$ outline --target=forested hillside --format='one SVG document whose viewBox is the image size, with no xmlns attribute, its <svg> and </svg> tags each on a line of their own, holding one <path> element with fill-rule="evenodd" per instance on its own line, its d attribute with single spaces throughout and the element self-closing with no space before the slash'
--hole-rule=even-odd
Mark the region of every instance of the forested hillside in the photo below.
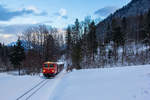
<svg viewBox="0 0 150 100">
<path fill-rule="evenodd" d="M 95 26 L 94 22 L 87 19 L 79 24 L 78 25 L 75 21 L 75 25 L 72 26 L 72 30 L 70 34 L 70 28 L 68 32 L 68 49 L 70 53 L 72 60 L 72 62 L 77 62 L 81 64 L 79 65 L 83 67 L 81 68 L 89 68 L 93 67 L 93 65 L 97 67 L 106 67 L 110 66 L 111 67 L 119 65 L 132 65 L 145 64 L 150 63 L 149 61 L 150 51 L 149 53 L 150 41 L 150 5 L 149 7 L 150 1 L 148 0 L 132 0 L 129 4 L 118 10 L 113 14 L 112 14 L 98 24 L 96 25 Z M 75 32 L 77 32 L 79 36 L 74 36 Z M 74 48 L 78 49 L 74 52 Z M 87 24 L 82 24 L 85 23 Z M 76 48 L 75 46 L 76 43 Z M 69 46 L 72 45 L 71 47 Z"/>
</svg>

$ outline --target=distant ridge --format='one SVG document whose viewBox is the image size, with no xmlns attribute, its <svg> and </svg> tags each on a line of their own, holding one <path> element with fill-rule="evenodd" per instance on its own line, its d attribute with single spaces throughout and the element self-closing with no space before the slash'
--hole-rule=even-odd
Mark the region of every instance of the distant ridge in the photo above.
<svg viewBox="0 0 150 100">
<path fill-rule="evenodd" d="M 28 42 L 23 40 L 21 40 L 22 45 L 26 51 L 27 50 L 29 49 L 28 46 Z M 17 41 L 16 42 L 12 42 L 7 45 L 8 46 L 12 46 L 16 45 Z"/>
<path fill-rule="evenodd" d="M 117 11 L 110 15 L 105 19 L 97 24 L 97 28 L 96 31 L 98 39 L 102 37 L 104 37 L 105 34 L 107 30 L 107 27 L 111 22 L 113 18 L 121 18 L 126 17 L 126 18 L 128 17 L 137 16 L 147 13 L 150 9 L 150 0 L 133 0 L 125 6 L 120 9 L 117 10 Z M 134 23 L 129 23 L 132 24 Z"/>
</svg>

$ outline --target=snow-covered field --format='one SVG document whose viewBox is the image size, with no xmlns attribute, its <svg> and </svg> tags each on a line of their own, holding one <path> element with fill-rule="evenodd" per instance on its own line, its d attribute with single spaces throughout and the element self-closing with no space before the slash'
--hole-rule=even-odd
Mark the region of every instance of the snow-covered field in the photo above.
<svg viewBox="0 0 150 100">
<path fill-rule="evenodd" d="M 26 92 L 30 90 L 30 89 L 34 87 L 42 81 L 44 82 L 32 91 L 27 94 L 23 97 L 18 100 L 26 100 L 26 98 L 30 96 L 31 94 L 32 96 L 28 99 L 29 100 L 49 100 L 49 99 L 53 93 L 54 90 L 62 78 L 66 73 L 64 70 L 63 72 L 62 72 L 54 78 L 48 79 L 44 78 L 41 74 L 41 76 L 20 76 L 12 75 L 5 73 L 0 73 L 0 100 L 15 100 Z M 38 91 L 34 94 L 32 95 L 32 93 L 34 93 L 37 89 Z M 38 88 L 39 88 L 41 89 L 38 90 Z M 42 85 L 44 86 L 42 87 L 41 87 Z M 46 84 L 44 85 L 42 84 Z M 47 80 L 45 81 L 44 80 Z"/>
<path fill-rule="evenodd" d="M 52 100 L 150 100 L 150 65 L 147 65 L 143 66 L 136 66 L 116 68 L 96 69 L 82 70 L 78 71 L 74 71 L 66 75 L 63 79 L 60 84 L 57 88 L 55 92 L 55 94 Z"/>
<path fill-rule="evenodd" d="M 30 89 L 30 88 L 34 86 L 39 82 L 42 80 L 44 80 L 44 79 L 38 76 L 17 76 L 9 75 L 6 73 L 0 73 L 0 100 L 14 100 L 21 95 L 26 91 Z"/>
<path fill-rule="evenodd" d="M 101 69 L 97 69 L 79 70 L 80 71 L 74 70 L 74 71 L 67 74 L 66 75 L 65 71 L 61 73 L 53 79 L 49 79 L 47 84 L 44 86 L 32 96 L 29 100 L 150 100 L 150 65 L 146 65 L 144 66 L 137 66 L 110 68 Z M 9 75 L 6 73 L 0 73 L 0 100 L 16 100 L 17 97 L 21 95 L 28 90 L 44 79 L 43 77 L 35 76 L 17 76 Z"/>
</svg>

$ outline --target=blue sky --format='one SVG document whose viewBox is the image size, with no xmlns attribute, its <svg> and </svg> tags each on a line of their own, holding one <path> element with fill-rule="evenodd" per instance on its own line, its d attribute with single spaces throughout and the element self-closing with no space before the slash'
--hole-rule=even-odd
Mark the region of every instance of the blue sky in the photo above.
<svg viewBox="0 0 150 100">
<path fill-rule="evenodd" d="M 0 21 L 0 42 L 3 42 L 8 43 L 12 41 L 15 41 L 16 37 L 16 34 L 20 32 L 24 29 L 25 26 L 35 24 L 45 24 L 55 26 L 53 27 L 63 28 L 67 27 L 68 24 L 73 24 L 77 17 L 80 21 L 83 20 L 86 16 L 90 16 L 95 19 L 96 18 L 103 18 L 107 17 L 110 13 L 114 12 L 116 9 L 120 8 L 130 2 L 132 0 L 0 0 L 0 14 L 1 12 Z M 19 27 L 18 31 L 17 27 Z"/>
</svg>

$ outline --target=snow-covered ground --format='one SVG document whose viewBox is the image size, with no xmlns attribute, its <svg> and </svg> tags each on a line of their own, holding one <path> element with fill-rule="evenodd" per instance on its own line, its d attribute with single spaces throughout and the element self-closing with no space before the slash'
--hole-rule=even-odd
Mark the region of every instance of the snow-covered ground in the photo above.
<svg viewBox="0 0 150 100">
<path fill-rule="evenodd" d="M 82 70 L 78 71 L 74 71 L 66 75 L 62 80 L 60 84 L 56 89 L 55 94 L 51 100 L 150 100 L 150 65 L 146 65 L 144 66 L 135 66 L 116 68 L 96 69 Z"/>
<path fill-rule="evenodd" d="M 43 75 L 39 76 L 21 76 L 11 75 L 7 73 L 0 73 L 0 100 L 15 100 L 31 89 L 36 86 L 43 81 L 44 81 L 44 82 L 34 89 L 18 100 L 49 100 L 50 98 L 53 94 L 53 92 L 60 82 L 62 78 L 66 73 L 66 71 L 64 70 L 54 78 L 47 79 L 42 76 Z M 37 92 L 34 94 L 33 94 L 35 91 Z M 30 94 L 31 95 L 33 96 L 30 97 Z M 30 98 L 28 99 L 27 99 L 29 96 Z M 39 90 L 37 91 L 35 90 Z"/>
<path fill-rule="evenodd" d="M 64 71 L 57 76 L 53 79 L 49 79 L 47 83 L 28 100 L 150 100 L 150 65 L 146 65 L 144 66 L 137 66 L 110 68 L 98 69 L 78 70 L 80 71 L 74 70 L 74 71 L 67 74 Z M 6 73 L 0 73 L 0 100 L 14 100 L 28 90 L 44 79 L 43 77 L 35 76 L 13 76 Z"/>
<path fill-rule="evenodd" d="M 26 91 L 30 89 L 30 88 L 34 86 L 39 82 L 42 80 L 44 80 L 44 79 L 38 76 L 16 76 L 15 74 L 15 76 L 7 74 L 8 73 L 0 73 L 0 100 L 14 100 L 21 95 Z"/>
</svg>

